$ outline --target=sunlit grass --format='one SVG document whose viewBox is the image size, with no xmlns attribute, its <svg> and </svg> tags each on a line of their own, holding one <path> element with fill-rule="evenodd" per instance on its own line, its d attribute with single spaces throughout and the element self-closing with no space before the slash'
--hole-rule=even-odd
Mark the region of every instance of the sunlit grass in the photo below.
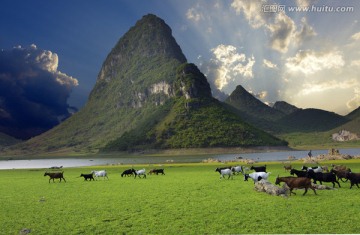
<svg viewBox="0 0 360 235">
<path fill-rule="evenodd" d="M 317 196 L 311 190 L 304 197 L 299 189 L 297 195 L 286 198 L 273 196 L 255 191 L 252 181 L 244 182 L 242 176 L 235 176 L 233 180 L 220 180 L 215 168 L 221 164 L 170 164 L 164 166 L 166 175 L 150 175 L 145 179 L 135 179 L 131 177 L 123 177 L 119 175 L 129 166 L 110 166 L 98 168 L 108 170 L 109 180 L 100 180 L 93 182 L 84 182 L 83 178 L 77 178 L 81 173 L 89 173 L 95 167 L 63 169 L 67 183 L 48 183 L 48 177 L 43 176 L 45 170 L 0 170 L 0 234 L 18 234 L 21 229 L 26 228 L 31 229 L 31 234 L 192 234 L 219 233 L 223 234 L 236 233 L 357 233 L 360 228 L 360 219 L 357 215 L 360 188 L 349 189 L 350 183 L 341 183 L 342 189 L 319 191 Z M 288 175 L 283 169 L 281 163 L 268 163 L 268 171 L 272 172 L 269 180 L 273 183 L 277 175 Z M 347 165 L 355 172 L 360 172 L 360 161 L 355 161 L 341 162 Z M 148 169 L 155 166 L 134 166 L 138 169 L 144 167 Z M 294 167 L 301 167 L 300 163 Z"/>
</svg>

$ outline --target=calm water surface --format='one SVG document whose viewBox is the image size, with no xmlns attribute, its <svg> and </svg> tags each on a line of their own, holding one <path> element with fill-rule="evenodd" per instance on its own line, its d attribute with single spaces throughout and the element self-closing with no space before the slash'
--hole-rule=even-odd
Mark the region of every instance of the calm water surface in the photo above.
<svg viewBox="0 0 360 235">
<path fill-rule="evenodd" d="M 256 161 L 287 161 L 289 156 L 293 156 L 297 159 L 302 158 L 307 156 L 308 151 L 282 151 L 280 152 L 265 152 L 257 153 L 235 154 L 205 155 L 207 156 L 166 156 L 148 157 L 140 156 L 112 158 L 97 158 L 81 159 L 71 158 L 49 159 L 18 160 L 0 160 L 0 169 L 20 169 L 43 168 L 49 168 L 55 166 L 63 166 L 63 168 L 70 167 L 77 167 L 99 165 L 126 164 L 159 164 L 169 162 L 179 163 L 192 162 L 200 162 L 205 159 L 212 158 L 222 160 L 232 160 L 239 157 L 246 159 L 252 159 Z M 341 149 L 339 150 L 341 154 L 348 154 L 354 156 L 360 155 L 360 148 L 355 148 L 351 149 Z M 313 157 L 321 154 L 327 154 L 329 150 L 312 150 Z"/>
</svg>

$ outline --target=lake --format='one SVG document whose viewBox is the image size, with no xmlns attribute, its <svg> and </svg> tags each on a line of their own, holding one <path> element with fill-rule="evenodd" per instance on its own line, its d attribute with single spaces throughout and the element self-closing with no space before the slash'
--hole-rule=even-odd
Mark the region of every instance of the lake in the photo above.
<svg viewBox="0 0 360 235">
<path fill-rule="evenodd" d="M 178 163 L 192 163 L 201 162 L 206 159 L 211 158 L 218 159 L 222 161 L 231 160 L 236 158 L 251 159 L 257 161 L 288 161 L 288 156 L 293 156 L 297 159 L 306 157 L 309 151 L 280 151 L 278 152 L 263 152 L 255 153 L 233 154 L 204 155 L 184 156 L 161 156 L 147 157 L 141 156 L 110 158 L 92 158 L 84 159 L 70 158 L 48 159 L 17 160 L 0 160 L 0 169 L 22 169 L 45 168 L 49 168 L 55 166 L 63 166 L 63 168 L 70 167 L 77 167 L 101 165 L 124 164 L 161 164 L 169 162 Z M 354 148 L 352 149 L 339 149 L 341 154 L 348 154 L 354 156 L 360 155 L 360 148 Z M 322 154 L 327 154 L 329 150 L 312 150 L 313 157 Z"/>
</svg>

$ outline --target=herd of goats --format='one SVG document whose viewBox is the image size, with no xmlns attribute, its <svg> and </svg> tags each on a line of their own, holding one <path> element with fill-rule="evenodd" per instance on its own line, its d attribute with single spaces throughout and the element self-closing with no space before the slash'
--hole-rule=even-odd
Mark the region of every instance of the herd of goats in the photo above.
<svg viewBox="0 0 360 235">
<path fill-rule="evenodd" d="M 317 166 L 315 167 L 309 167 L 303 166 L 299 171 L 289 166 L 284 165 L 284 170 L 290 172 L 291 176 L 283 177 L 276 176 L 275 185 L 280 185 L 280 182 L 284 182 L 289 190 L 290 194 L 296 194 L 292 191 L 295 189 L 305 189 L 304 195 L 307 193 L 308 189 L 312 189 L 316 195 L 316 183 L 319 182 L 321 186 L 323 182 L 331 182 L 335 189 L 335 182 L 339 188 L 341 187 L 339 181 L 345 182 L 350 181 L 350 190 L 355 184 L 359 189 L 360 177 L 360 173 L 353 173 L 350 168 L 343 165 L 333 165 L 331 170 L 329 172 L 328 167 Z M 261 182 L 261 186 L 265 184 L 273 190 L 278 192 L 282 190 L 266 181 L 271 173 L 266 171 L 266 165 L 264 166 L 253 166 L 249 169 L 241 166 L 217 168 L 215 171 L 220 173 L 220 180 L 226 176 L 230 179 L 236 174 L 243 174 L 246 182 L 250 177 L 254 182 L 254 184 Z M 254 173 L 247 174 L 248 170 L 254 170 Z M 278 195 L 278 193 L 273 193 L 274 195 Z M 262 187 L 263 192 L 265 191 Z M 310 181 L 313 180 L 313 183 Z"/>
<path fill-rule="evenodd" d="M 319 182 L 321 186 L 323 182 L 331 182 L 334 189 L 336 184 L 341 188 L 339 181 L 345 182 L 350 181 L 350 190 L 355 184 L 359 189 L 360 177 L 360 173 L 353 173 L 350 168 L 343 165 L 332 165 L 332 169 L 330 170 L 326 167 L 319 166 L 311 167 L 302 166 L 301 170 L 297 170 L 289 166 L 284 165 L 284 170 L 290 172 L 291 176 L 281 177 L 276 177 L 275 185 L 280 185 L 280 182 L 284 182 L 291 193 L 296 194 L 292 191 L 295 189 L 305 189 L 304 195 L 307 193 L 308 189 L 312 189 L 316 195 L 316 183 Z M 247 182 L 249 178 L 253 180 L 254 184 L 261 182 L 273 186 L 267 180 L 270 174 L 266 169 L 266 165 L 262 166 L 253 166 L 250 168 L 242 166 L 233 166 L 218 168 L 215 171 L 220 173 L 220 180 L 227 176 L 228 179 L 233 178 L 234 175 L 242 174 Z M 164 169 L 152 169 L 148 172 L 144 169 L 136 170 L 132 168 L 130 169 L 124 170 L 120 177 L 132 176 L 140 178 L 146 178 L 146 175 L 157 174 L 155 175 L 161 174 L 165 176 Z M 102 177 L 103 179 L 108 178 L 106 170 L 99 171 L 93 171 L 89 174 L 82 174 L 78 177 L 83 177 L 85 181 L 91 181 Z M 49 176 L 49 183 L 53 180 L 57 179 L 66 182 L 63 172 L 45 172 L 44 176 Z M 62 167 L 58 168 L 53 167 L 50 169 L 59 169 Z M 254 172 L 248 174 L 252 169 Z M 275 189 L 279 191 L 279 187 Z"/>
</svg>

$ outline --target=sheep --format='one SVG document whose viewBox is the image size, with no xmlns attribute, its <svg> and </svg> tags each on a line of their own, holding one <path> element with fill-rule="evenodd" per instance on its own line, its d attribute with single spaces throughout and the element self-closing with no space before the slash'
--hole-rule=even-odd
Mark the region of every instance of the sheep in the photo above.
<svg viewBox="0 0 360 235">
<path fill-rule="evenodd" d="M 354 184 L 355 186 L 355 183 L 358 188 L 359 188 L 358 182 L 359 184 L 360 182 L 360 173 L 356 173 L 348 172 L 346 177 L 349 181 L 350 180 L 351 185 L 350 188 L 351 189 Z"/>
<path fill-rule="evenodd" d="M 103 177 L 104 181 L 105 180 L 105 176 L 108 180 L 107 172 L 104 170 L 100 170 L 102 171 L 91 171 L 91 172 L 95 177 L 97 180 L 99 177 Z"/>
<path fill-rule="evenodd" d="M 271 173 L 272 172 L 265 173 L 267 172 L 254 172 L 250 174 L 245 174 L 244 177 L 244 181 L 248 181 L 248 177 L 249 178 L 253 179 L 254 183 L 254 184 L 262 179 L 267 180 L 269 176 Z"/>
<path fill-rule="evenodd" d="M 95 180 L 93 176 L 93 174 L 82 174 L 78 177 L 84 177 L 84 179 L 86 182 L 89 178 L 90 182 L 92 179 L 94 181 Z"/>
<path fill-rule="evenodd" d="M 285 177 L 279 177 L 279 175 L 276 179 L 275 184 L 280 185 L 280 182 L 284 182 L 290 189 L 290 197 L 292 192 L 294 195 L 296 195 L 296 193 L 291 191 L 293 191 L 294 188 L 298 188 L 299 189 L 304 188 L 305 190 L 303 196 L 307 193 L 308 189 L 309 188 L 313 190 L 316 195 L 318 195 L 317 194 L 314 187 L 313 187 L 311 183 L 311 179 L 306 177 L 291 177 L 293 176 Z"/>
<path fill-rule="evenodd" d="M 256 172 L 266 172 L 266 165 L 262 166 L 251 166 L 250 170 L 254 170 Z"/>
<path fill-rule="evenodd" d="M 308 173 L 308 177 L 313 179 L 315 185 L 316 183 L 316 181 L 320 181 L 321 186 L 322 184 L 322 182 L 331 182 L 333 184 L 333 188 L 335 187 L 335 183 L 337 183 L 340 189 L 340 187 L 341 187 L 339 183 L 336 179 L 336 175 L 334 173 L 330 173 L 314 172 L 313 170 L 309 170 Z"/>
<path fill-rule="evenodd" d="M 51 173 L 45 172 L 44 176 L 49 176 L 49 184 L 51 179 L 52 179 L 54 183 L 54 179 L 58 178 L 58 180 L 59 178 L 61 183 L 62 178 L 66 183 L 66 181 L 63 175 L 63 172 L 59 172 Z"/>
<path fill-rule="evenodd" d="M 224 175 L 228 175 L 228 179 L 231 177 L 233 180 L 233 177 L 231 169 L 225 168 L 227 169 L 216 168 L 215 172 L 219 172 L 220 174 L 220 179 L 224 178 Z"/>
</svg>

